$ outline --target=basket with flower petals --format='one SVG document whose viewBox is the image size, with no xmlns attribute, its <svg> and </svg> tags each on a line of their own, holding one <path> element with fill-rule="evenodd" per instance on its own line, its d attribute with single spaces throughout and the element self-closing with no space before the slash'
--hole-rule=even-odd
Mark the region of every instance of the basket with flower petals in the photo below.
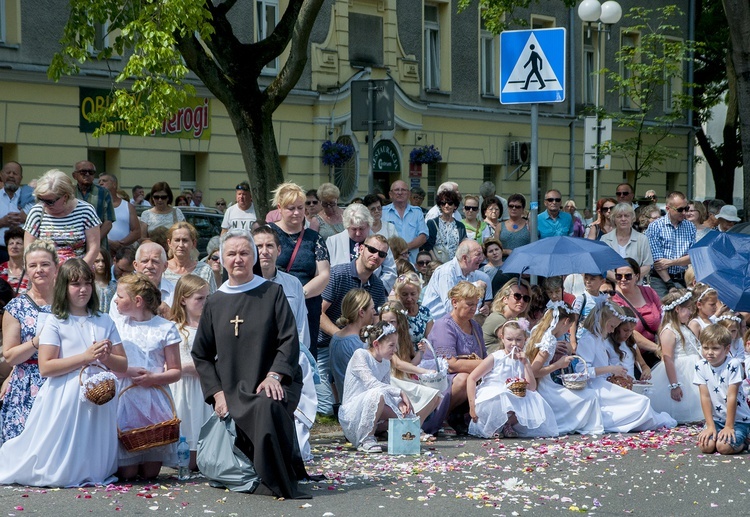
<svg viewBox="0 0 750 517">
<path fill-rule="evenodd" d="M 518 377 L 512 377 L 507 379 L 506 380 L 506 387 L 510 392 L 519 397 L 525 397 L 528 383 L 525 379 Z"/>
</svg>

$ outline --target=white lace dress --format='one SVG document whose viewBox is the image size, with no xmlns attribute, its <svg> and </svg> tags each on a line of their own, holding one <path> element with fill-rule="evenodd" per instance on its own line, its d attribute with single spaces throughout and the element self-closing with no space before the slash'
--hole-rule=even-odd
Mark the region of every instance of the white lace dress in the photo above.
<svg viewBox="0 0 750 517">
<path fill-rule="evenodd" d="M 180 426 L 180 436 L 185 436 L 191 450 L 197 450 L 197 444 L 201 428 L 211 415 L 213 410 L 205 401 L 200 382 L 199 376 L 195 373 L 188 373 L 183 369 L 181 377 L 171 388 L 177 414 L 181 421 Z M 180 346 L 180 357 L 182 366 L 194 364 L 191 354 L 190 355 L 197 328 L 186 326 L 180 334 L 182 338 Z M 184 332 L 189 334 L 185 337 Z"/>
<path fill-rule="evenodd" d="M 508 421 L 508 412 L 514 412 L 519 423 L 513 427 L 521 437 L 553 437 L 558 435 L 556 420 L 552 409 L 537 392 L 527 389 L 525 397 L 520 397 L 510 392 L 506 387 L 505 381 L 511 377 L 519 377 L 523 369 L 519 362 L 503 351 L 496 351 L 491 354 L 494 359 L 493 368 L 482 378 L 482 382 L 477 388 L 475 404 L 478 421 L 469 423 L 469 434 L 483 438 L 490 438 Z"/>
<path fill-rule="evenodd" d="M 549 374 L 537 380 L 538 384 L 537 391 L 551 407 L 555 415 L 558 431 L 560 435 L 572 433 L 589 434 L 601 434 L 604 430 L 600 405 L 596 393 L 587 387 L 581 390 L 571 390 L 555 382 Z M 548 332 L 536 346 L 540 352 L 548 354 L 544 366 L 549 366 L 552 360 L 557 345 L 557 341 L 552 334 Z"/>
<path fill-rule="evenodd" d="M 379 402 L 382 396 L 386 405 L 390 407 L 399 418 L 403 417 L 398 407 L 401 400 L 401 390 L 390 385 L 390 361 L 384 360 L 378 362 L 367 349 L 358 349 L 354 353 L 348 365 L 346 372 L 342 402 L 338 415 L 339 420 L 346 438 L 357 447 L 364 438 L 371 434 L 377 423 L 375 419 Z"/>
<path fill-rule="evenodd" d="M 597 376 L 593 369 L 613 365 L 607 352 L 608 347 L 605 340 L 584 329 L 576 349 L 578 355 L 583 358 L 588 367 L 589 377 L 588 384 L 598 397 L 601 410 L 603 423 L 605 432 L 634 432 L 658 429 L 664 427 L 671 428 L 678 424 L 668 413 L 656 411 L 652 408 L 648 397 L 621 387 L 606 380 L 610 374 L 602 374 Z M 579 365 L 579 369 L 583 370 L 583 365 Z"/>
<path fill-rule="evenodd" d="M 182 339 L 173 323 L 159 316 L 155 316 L 149 320 L 142 322 L 135 321 L 128 317 L 115 320 L 128 360 L 128 367 L 142 367 L 152 372 L 163 372 L 165 367 L 165 347 L 172 344 L 180 344 Z M 123 393 L 124 390 L 133 384 L 129 377 L 118 380 L 118 390 L 121 394 L 118 405 L 118 426 L 121 432 L 166 421 L 174 417 L 168 396 L 155 387 L 135 387 Z M 153 448 L 139 453 L 129 453 L 120 443 L 119 452 L 119 467 L 149 462 L 161 462 L 170 464 L 175 461 L 176 444 L 172 444 Z M 164 385 L 163 389 L 170 393 L 169 385 Z"/>
<path fill-rule="evenodd" d="M 671 325 L 664 327 L 675 334 L 674 364 L 677 380 L 681 385 L 683 397 L 679 402 L 672 399 L 668 385 L 670 384 L 663 361 L 657 364 L 652 370 L 652 391 L 648 395 L 654 410 L 667 412 L 679 423 L 686 423 L 704 421 L 698 386 L 692 383 L 696 365 L 696 361 L 702 359 L 699 342 L 691 330 L 683 324 L 680 329 L 685 341 L 685 343 Z"/>
</svg>

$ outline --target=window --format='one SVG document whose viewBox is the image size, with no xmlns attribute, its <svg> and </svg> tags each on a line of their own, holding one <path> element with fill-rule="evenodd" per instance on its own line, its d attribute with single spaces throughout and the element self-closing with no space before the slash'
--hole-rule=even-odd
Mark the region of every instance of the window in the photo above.
<svg viewBox="0 0 750 517">
<path fill-rule="evenodd" d="M 639 44 L 639 35 L 636 33 L 623 33 L 621 37 L 621 52 L 626 55 L 631 62 L 638 62 L 637 48 Z M 639 106 L 631 97 L 623 93 L 621 96 L 621 108 L 625 110 L 638 110 Z M 627 84 L 633 82 L 633 73 L 631 69 L 627 67 L 625 63 L 621 63 L 621 75 Z"/>
<path fill-rule="evenodd" d="M 424 85 L 425 89 L 440 89 L 440 47 L 439 16 L 438 7 L 434 5 L 424 5 Z"/>
<path fill-rule="evenodd" d="M 0 0 L 0 43 L 6 43 L 6 28 L 7 18 L 6 11 L 5 0 Z"/>
<path fill-rule="evenodd" d="M 94 39 L 93 43 L 88 45 L 88 53 L 95 56 L 109 46 L 109 22 L 102 23 L 98 22 L 91 22 L 94 29 Z"/>
<path fill-rule="evenodd" d="M 107 172 L 107 154 L 106 150 L 100 149 L 87 149 L 87 161 L 93 163 L 96 169 L 97 173 Z"/>
<path fill-rule="evenodd" d="M 554 28 L 556 25 L 556 21 L 554 17 L 543 16 L 539 15 L 532 15 L 531 20 L 531 29 L 543 29 Z"/>
<path fill-rule="evenodd" d="M 584 30 L 583 37 L 583 86 L 582 91 L 583 99 L 583 103 L 587 105 L 596 105 L 596 81 L 599 77 L 596 73 L 596 52 L 598 36 L 594 31 Z"/>
<path fill-rule="evenodd" d="M 258 41 L 266 38 L 271 34 L 278 22 L 279 8 L 279 4 L 278 0 L 257 0 L 256 5 L 257 29 Z M 278 58 L 276 58 L 264 67 L 264 72 L 274 73 L 278 73 Z"/>
<path fill-rule="evenodd" d="M 357 156 L 356 151 L 347 163 L 342 166 L 333 168 L 334 184 L 340 189 L 340 200 L 344 202 L 349 202 L 358 193 L 358 182 L 359 178 L 357 166 Z M 354 146 L 352 138 L 348 135 L 342 135 L 337 140 L 338 143 Z"/>
<path fill-rule="evenodd" d="M 498 94 L 496 85 L 497 81 L 497 70 L 498 62 L 496 50 L 496 43 L 498 38 L 485 28 L 485 21 L 481 18 L 480 27 L 480 36 L 481 46 L 480 50 L 481 70 L 481 91 L 482 95 L 497 96 Z"/>
<path fill-rule="evenodd" d="M 487 182 L 489 181 L 494 183 L 493 167 L 494 166 L 485 164 L 484 166 L 483 164 L 483 182 Z"/>
<path fill-rule="evenodd" d="M 195 184 L 196 180 L 196 154 L 180 154 L 180 182 L 182 186 L 186 183 L 191 183 Z"/>
<path fill-rule="evenodd" d="M 680 102 L 678 97 L 682 92 L 682 61 L 675 59 L 670 60 L 670 56 L 674 56 L 683 43 L 678 40 L 667 40 L 665 43 L 664 93 L 663 91 L 664 106 L 664 113 L 670 113 L 679 108 Z"/>
</svg>

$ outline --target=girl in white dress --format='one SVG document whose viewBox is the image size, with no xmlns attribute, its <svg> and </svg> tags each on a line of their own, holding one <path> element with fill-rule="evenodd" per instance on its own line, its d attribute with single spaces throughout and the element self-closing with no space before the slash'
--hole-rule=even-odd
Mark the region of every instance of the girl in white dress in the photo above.
<svg viewBox="0 0 750 517">
<path fill-rule="evenodd" d="M 633 432 L 658 429 L 663 427 L 672 428 L 678 423 L 666 413 L 658 413 L 652 409 L 648 397 L 624 388 L 607 380 L 610 375 L 627 376 L 627 370 L 620 364 L 613 364 L 607 352 L 607 336 L 612 333 L 620 323 L 627 320 L 622 308 L 604 297 L 599 297 L 595 306 L 583 322 L 583 331 L 578 342 L 577 353 L 586 363 L 586 368 L 582 365 L 577 365 L 578 371 L 588 370 L 588 384 L 598 397 L 605 432 Z"/>
<path fill-rule="evenodd" d="M 692 317 L 687 326 L 694 333 L 696 338 L 700 338 L 700 332 L 709 325 L 713 323 L 714 316 L 717 310 L 718 302 L 718 295 L 715 289 L 703 283 L 698 283 L 692 292 L 692 299 L 694 302 L 694 308 Z"/>
<path fill-rule="evenodd" d="M 467 381 L 467 393 L 471 419 L 468 433 L 482 438 L 499 437 L 514 438 L 518 436 L 527 437 L 553 437 L 558 435 L 555 417 L 552 409 L 536 391 L 537 383 L 528 361 L 523 353 L 529 324 L 526 319 L 506 321 L 498 332 L 504 346 L 504 350 L 498 350 L 488 355 L 470 374 Z M 509 392 L 505 382 L 512 378 L 524 378 L 527 383 L 525 396 L 521 397 Z M 477 389 L 477 384 L 481 379 L 481 384 Z"/>
<path fill-rule="evenodd" d="M 380 320 L 391 324 L 397 329 L 398 341 L 398 349 L 391 359 L 391 374 L 390 383 L 405 392 L 411 403 L 415 414 L 424 412 L 428 415 L 436 409 L 443 396 L 437 389 L 422 385 L 413 378 L 420 374 L 435 372 L 418 366 L 422 358 L 425 345 L 423 341 L 419 342 L 417 350 L 415 349 L 410 336 L 406 308 L 398 301 L 389 301 L 379 309 Z M 435 441 L 435 437 L 423 431 L 420 441 L 427 442 Z"/>
<path fill-rule="evenodd" d="M 173 323 L 157 315 L 157 311 L 161 302 L 160 290 L 141 272 L 123 277 L 119 280 L 115 300 L 119 314 L 124 317 L 116 320 L 117 328 L 127 355 L 129 366 L 118 386 L 121 391 L 132 385 L 136 385 L 119 398 L 117 425 L 122 432 L 166 421 L 174 418 L 168 395 L 154 386 L 161 386 L 169 392 L 168 385 L 179 380 L 181 374 L 180 351 L 181 336 Z M 176 445 L 171 444 L 131 453 L 120 444 L 118 478 L 131 479 L 138 475 L 145 479 L 156 478 L 164 461 L 170 464 L 175 461 Z"/>
<path fill-rule="evenodd" d="M 704 421 L 698 387 L 692 383 L 696 361 L 701 358 L 699 342 L 695 335 L 686 325 L 690 319 L 693 309 L 693 303 L 690 291 L 682 289 L 668 293 L 662 300 L 662 321 L 659 331 L 659 350 L 662 360 L 652 370 L 652 391 L 648 394 L 653 408 L 658 411 L 666 411 L 679 423 L 686 423 Z"/>
<path fill-rule="evenodd" d="M 79 374 L 82 367 L 91 364 L 103 365 L 118 373 L 127 370 L 127 359 L 114 324 L 108 315 L 99 313 L 93 273 L 87 263 L 80 259 L 69 259 L 60 269 L 55 287 L 52 308 L 53 317 L 48 318 L 39 337 L 39 368 L 46 381 L 39 390 L 23 432 L 5 443 L 0 450 L 0 484 L 16 483 L 20 485 L 66 487 L 107 484 L 115 481 L 114 474 L 117 468 L 116 398 L 102 405 L 96 405 L 82 398 L 79 386 Z M 97 374 L 101 369 L 90 368 L 90 374 Z"/>
<path fill-rule="evenodd" d="M 347 440 L 356 445 L 359 451 L 367 453 L 382 453 L 382 447 L 378 445 L 374 435 L 376 431 L 382 431 L 387 429 L 388 418 L 402 418 L 413 411 L 410 402 L 403 390 L 390 385 L 390 360 L 398 348 L 396 327 L 384 322 L 379 322 L 374 325 L 369 325 L 362 329 L 360 336 L 367 343 L 368 349 L 356 349 L 346 369 L 342 402 L 338 417 Z M 424 417 L 420 415 L 422 422 Z"/>
<path fill-rule="evenodd" d="M 182 338 L 180 346 L 181 378 L 171 387 L 177 414 L 180 419 L 180 434 L 185 437 L 190 448 L 190 470 L 197 470 L 196 455 L 198 440 L 201 428 L 211 415 L 212 409 L 205 401 L 198 375 L 191 356 L 191 352 L 198 325 L 210 288 L 208 283 L 198 275 L 188 274 L 181 277 L 176 284 L 171 319 L 175 324 Z"/>
<path fill-rule="evenodd" d="M 633 333 L 638 321 L 634 312 L 628 307 L 621 307 L 625 316 L 621 318 L 621 322 L 609 336 L 607 341 L 608 349 L 608 354 L 613 362 L 612 364 L 618 364 L 624 367 L 629 377 L 635 380 L 635 364 L 638 364 L 640 372 L 640 379 L 645 381 L 651 379 L 651 369 L 646 363 L 641 354 L 639 349 L 636 345 Z"/>
<path fill-rule="evenodd" d="M 537 391 L 553 409 L 557 424 L 559 434 L 577 433 L 586 434 L 599 434 L 603 433 L 602 415 L 596 394 L 591 389 L 571 390 L 555 382 L 550 375 L 554 372 L 570 365 L 573 357 L 569 355 L 564 355 L 556 361 L 552 361 L 557 347 L 563 336 L 568 333 L 576 315 L 568 305 L 563 302 L 550 302 L 550 306 L 540 321 L 532 330 L 525 352 L 538 383 Z"/>
</svg>

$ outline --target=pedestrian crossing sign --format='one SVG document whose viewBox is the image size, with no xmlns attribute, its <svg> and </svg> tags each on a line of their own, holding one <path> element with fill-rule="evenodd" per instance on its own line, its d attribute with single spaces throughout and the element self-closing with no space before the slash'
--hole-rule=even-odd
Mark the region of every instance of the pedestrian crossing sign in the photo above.
<svg viewBox="0 0 750 517">
<path fill-rule="evenodd" d="M 528 30 L 508 31 L 500 32 L 500 80 L 501 84 L 500 103 L 505 104 L 536 103 L 556 103 L 565 101 L 566 45 L 566 28 Z"/>
</svg>

